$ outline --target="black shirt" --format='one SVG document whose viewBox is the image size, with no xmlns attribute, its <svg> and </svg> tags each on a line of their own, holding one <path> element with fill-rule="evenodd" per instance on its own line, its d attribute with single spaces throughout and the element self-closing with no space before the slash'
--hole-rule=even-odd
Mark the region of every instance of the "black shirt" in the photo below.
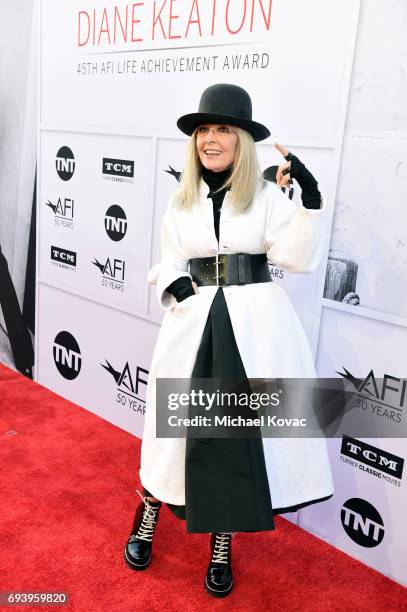
<svg viewBox="0 0 407 612">
<path fill-rule="evenodd" d="M 225 181 L 230 175 L 232 170 L 232 166 L 220 172 L 215 172 L 202 166 L 202 179 L 206 182 L 210 189 L 207 198 L 212 197 L 214 221 L 214 227 L 217 240 L 219 240 L 219 232 L 220 210 L 227 190 L 227 188 L 222 189 L 219 193 L 214 193 Z M 187 297 L 194 294 L 194 290 L 190 278 L 185 276 L 177 279 L 167 287 L 167 291 L 171 293 L 176 297 L 177 301 L 181 301 Z"/>
</svg>

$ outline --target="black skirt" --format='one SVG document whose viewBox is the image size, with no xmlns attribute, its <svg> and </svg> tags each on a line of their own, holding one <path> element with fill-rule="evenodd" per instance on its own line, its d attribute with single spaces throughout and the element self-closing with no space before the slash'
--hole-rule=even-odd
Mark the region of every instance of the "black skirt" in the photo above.
<svg viewBox="0 0 407 612">
<path fill-rule="evenodd" d="M 178 518 L 186 520 L 186 531 L 196 533 L 227 532 L 250 532 L 274 530 L 274 515 L 294 511 L 316 501 L 322 501 L 332 496 L 288 508 L 273 509 L 266 469 L 260 428 L 256 431 L 252 427 L 250 437 L 223 438 L 191 437 L 187 435 L 185 459 L 185 506 L 166 504 Z M 234 381 L 234 387 L 250 394 L 250 387 L 236 342 L 223 290 L 219 287 L 210 308 L 191 377 L 196 378 L 216 379 L 218 388 L 222 391 L 229 390 L 230 381 Z M 145 488 L 144 495 L 151 495 Z"/>
</svg>

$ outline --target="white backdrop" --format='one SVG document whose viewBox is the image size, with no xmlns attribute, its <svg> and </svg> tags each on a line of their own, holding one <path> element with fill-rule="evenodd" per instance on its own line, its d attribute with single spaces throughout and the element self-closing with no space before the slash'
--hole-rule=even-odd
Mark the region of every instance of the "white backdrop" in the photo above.
<svg viewBox="0 0 407 612">
<path fill-rule="evenodd" d="M 269 27 L 266 23 L 268 1 L 254 2 L 253 29 L 249 10 L 242 20 L 241 3 L 232 3 L 228 22 L 222 11 L 227 3 L 218 1 L 214 35 L 211 30 L 210 3 L 201 3 L 201 32 L 196 24 L 186 28 L 192 1 L 177 2 L 177 19 L 171 19 L 166 8 L 152 29 L 153 2 L 140 3 L 134 28 L 138 41 L 114 39 L 114 3 L 95 2 L 87 8 L 83 3 L 41 1 L 40 64 L 38 226 L 38 323 L 36 380 L 134 434 L 141 435 L 145 380 L 161 315 L 146 281 L 147 269 L 159 259 L 159 224 L 176 179 L 166 171 L 182 169 L 185 138 L 175 127 L 177 116 L 197 109 L 200 92 L 214 82 L 232 82 L 244 86 L 252 95 L 255 119 L 269 126 L 273 136 L 257 147 L 262 168 L 281 162 L 274 150 L 273 141 L 281 142 L 300 157 L 316 176 L 329 204 L 328 224 L 332 222 L 357 24 L 359 2 L 273 0 Z M 348 464 L 339 463 L 338 439 L 330 444 L 335 472 L 336 492 L 332 501 L 300 512 L 299 524 L 402 582 L 407 580 L 398 560 L 402 551 L 391 535 L 374 547 L 362 546 L 350 538 L 339 519 L 339 512 L 348 499 L 367 498 L 376 506 L 383 497 L 383 482 L 348 479 Z M 303 322 L 316 356 L 325 278 L 325 261 L 313 275 L 292 275 L 276 271 L 276 281 L 285 285 Z M 381 514 L 393 533 L 406 532 L 398 512 L 401 488 L 389 490 Z M 103 158 L 134 161 L 134 178 L 114 181 L 103 175 Z M 118 205 L 126 216 L 126 235 L 115 241 L 105 229 L 111 205 Z M 75 170 L 69 181 L 62 181 L 56 171 L 56 155 L 62 146 L 69 146 L 75 158 Z M 321 353 L 320 375 L 330 376 L 351 362 L 351 356 L 335 349 L 335 364 L 324 361 L 327 353 Z M 93 31 L 86 43 L 86 11 L 99 27 L 93 44 Z M 68 200 L 70 205 L 64 209 L 63 221 L 55 222 L 60 210 L 51 205 Z M 73 351 L 68 336 L 55 338 L 64 330 L 78 342 Z M 58 369 L 62 355 L 69 360 L 75 354 L 76 358 Z M 396 453 L 395 440 L 385 448 Z M 119 4 L 123 19 L 127 4 Z M 338 346 L 334 332 L 328 341 Z M 240 68 L 231 67 L 240 59 Z"/>
<path fill-rule="evenodd" d="M 144 347 L 138 365 L 148 370 L 154 343 L 144 331 L 161 321 L 162 315 L 146 279 L 149 268 L 159 260 L 159 231 L 162 214 L 176 185 L 175 172 L 182 171 L 186 139 L 176 126 L 177 117 L 197 108 L 202 89 L 216 82 L 234 82 L 248 89 L 253 101 L 253 118 L 269 126 L 273 136 L 257 146 L 261 168 L 283 161 L 272 146 L 276 139 L 297 154 L 315 174 L 328 203 L 327 225 L 332 218 L 357 17 L 354 2 L 336 2 L 328 9 L 322 0 L 314 0 L 306 9 L 299 1 L 272 2 L 259 1 L 251 4 L 255 12 L 240 13 L 239 3 L 216 2 L 213 36 L 209 30 L 213 21 L 209 3 L 200 3 L 200 23 L 187 25 L 192 3 L 186 0 L 177 4 L 177 19 L 172 18 L 165 3 L 144 2 L 135 10 L 132 33 L 124 18 L 131 5 L 97 2 L 88 8 L 81 2 L 55 3 L 45 0 L 40 3 L 40 64 L 38 222 L 38 298 L 41 303 L 45 285 L 58 289 L 64 306 L 55 322 L 55 334 L 68 327 L 64 321 L 72 296 L 132 315 L 135 333 L 124 336 L 118 325 L 115 333 L 122 338 L 123 351 L 132 352 L 135 337 Z M 315 273 L 291 275 L 274 269 L 275 281 L 287 286 L 315 353 L 319 324 L 325 261 Z M 37 381 L 47 380 L 57 392 L 67 393 L 54 362 L 51 349 L 40 332 L 44 321 L 49 325 L 48 309 L 39 307 L 36 370 Z M 97 380 L 92 403 L 83 402 L 79 376 L 72 379 L 67 396 L 109 420 L 117 413 L 114 399 Z M 88 321 L 83 315 L 71 335 L 85 334 L 105 348 L 104 320 L 91 315 Z M 117 205 L 116 213 L 126 219 L 126 234 L 114 241 L 104 227 L 112 205 Z M 103 171 L 104 159 L 126 160 L 133 165 L 133 177 L 107 176 Z M 57 164 L 67 164 L 61 148 L 68 147 L 73 171 L 69 177 L 57 172 Z M 134 414 L 128 430 L 140 436 L 143 418 Z M 309 16 L 318 12 L 323 29 Z M 143 40 L 131 43 L 131 36 Z M 111 273 L 105 279 L 106 265 Z"/>
</svg>

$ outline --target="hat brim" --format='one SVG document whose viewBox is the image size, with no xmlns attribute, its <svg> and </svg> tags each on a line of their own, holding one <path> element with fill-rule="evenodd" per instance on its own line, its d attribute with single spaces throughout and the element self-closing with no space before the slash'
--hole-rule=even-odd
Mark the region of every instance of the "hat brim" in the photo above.
<svg viewBox="0 0 407 612">
<path fill-rule="evenodd" d="M 267 127 L 255 121 L 231 115 L 227 115 L 206 113 L 191 113 L 181 116 L 177 121 L 177 127 L 184 133 L 189 136 L 193 135 L 194 129 L 203 123 L 227 124 L 236 126 L 246 130 L 251 134 L 255 142 L 263 140 L 269 137 L 271 134 Z"/>
</svg>

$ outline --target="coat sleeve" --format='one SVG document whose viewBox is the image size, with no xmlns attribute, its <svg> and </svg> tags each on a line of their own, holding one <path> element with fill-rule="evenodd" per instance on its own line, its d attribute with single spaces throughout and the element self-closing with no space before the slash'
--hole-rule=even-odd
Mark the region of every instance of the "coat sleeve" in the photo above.
<svg viewBox="0 0 407 612">
<path fill-rule="evenodd" d="M 165 289 L 177 279 L 184 276 L 193 279 L 188 271 L 188 265 L 189 259 L 183 250 L 180 243 L 176 222 L 176 212 L 174 212 L 172 197 L 168 206 L 161 223 L 161 258 L 160 262 L 154 265 L 148 273 L 148 283 L 156 285 L 156 293 L 160 306 L 165 310 L 170 309 L 174 304 L 176 300 L 174 296 Z"/>
<path fill-rule="evenodd" d="M 268 260 L 274 265 L 290 272 L 301 272 L 310 273 L 316 270 L 321 259 L 326 237 L 326 223 L 325 214 L 327 205 L 323 194 L 321 198 L 321 207 L 317 209 L 307 209 L 302 204 L 298 206 L 284 194 L 277 185 L 269 184 L 271 191 L 268 201 L 267 225 L 265 235 Z"/>
</svg>

